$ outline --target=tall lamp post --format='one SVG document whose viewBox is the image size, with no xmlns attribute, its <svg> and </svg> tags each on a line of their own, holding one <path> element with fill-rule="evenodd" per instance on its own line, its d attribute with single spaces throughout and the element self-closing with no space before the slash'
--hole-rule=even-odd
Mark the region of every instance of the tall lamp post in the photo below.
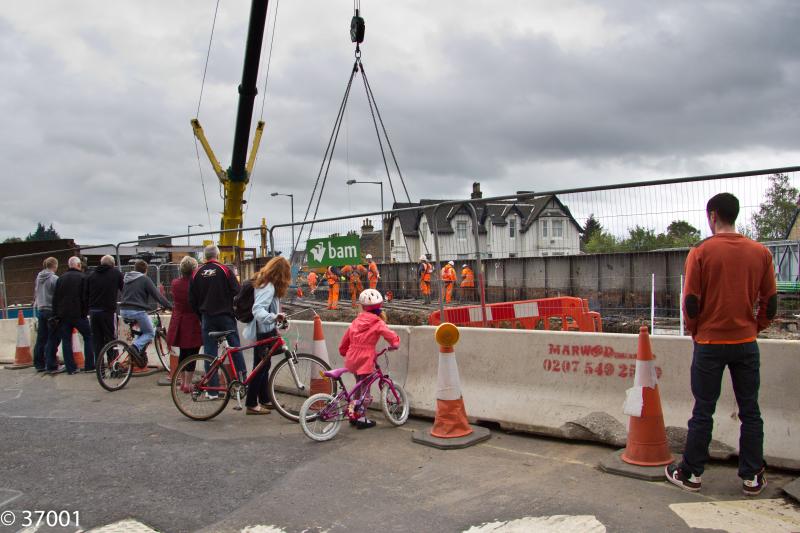
<svg viewBox="0 0 800 533">
<path fill-rule="evenodd" d="M 295 238 L 294 215 L 294 211 L 293 202 L 294 198 L 292 194 L 274 192 L 269 195 L 273 197 L 281 196 L 285 196 L 290 197 L 291 203 L 291 221 L 292 225 L 291 229 L 292 233 L 292 247 L 290 259 L 290 263 L 294 260 L 295 246 Z"/>
<path fill-rule="evenodd" d="M 187 246 L 190 246 L 190 236 L 191 228 L 194 227 L 203 227 L 203 224 L 193 224 L 191 225 L 187 225 Z"/>
<path fill-rule="evenodd" d="M 363 181 L 351 179 L 345 182 L 349 186 L 355 184 L 376 184 L 380 186 L 380 199 L 381 213 L 384 209 L 383 196 L 383 181 Z M 381 234 L 382 256 L 382 262 L 386 264 L 385 245 L 385 240 L 386 240 L 384 224 L 384 213 L 381 214 L 382 219 L 381 224 Z"/>
</svg>

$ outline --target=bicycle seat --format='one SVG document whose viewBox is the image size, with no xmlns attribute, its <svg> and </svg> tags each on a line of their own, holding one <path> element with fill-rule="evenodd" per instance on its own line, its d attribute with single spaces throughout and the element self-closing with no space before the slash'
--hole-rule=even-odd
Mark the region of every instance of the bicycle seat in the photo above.
<svg viewBox="0 0 800 533">
<path fill-rule="evenodd" d="M 138 321 L 134 319 L 123 318 L 123 322 L 128 325 L 130 326 L 138 324 Z"/>
<path fill-rule="evenodd" d="M 237 330 L 229 330 L 225 331 L 213 331 L 208 333 L 209 337 L 214 338 L 212 339 L 218 340 L 230 334 L 235 332 Z"/>
<path fill-rule="evenodd" d="M 340 379 L 342 375 L 349 372 L 349 370 L 345 368 L 337 368 L 339 369 L 335 369 L 328 371 L 323 372 L 323 375 L 330 378 L 336 379 Z"/>
</svg>

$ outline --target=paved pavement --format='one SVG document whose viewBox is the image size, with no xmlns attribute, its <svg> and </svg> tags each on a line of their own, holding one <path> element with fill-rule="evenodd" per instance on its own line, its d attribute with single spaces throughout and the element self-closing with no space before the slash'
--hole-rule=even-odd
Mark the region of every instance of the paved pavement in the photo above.
<svg viewBox="0 0 800 533">
<path fill-rule="evenodd" d="M 489 442 L 466 450 L 440 451 L 411 443 L 411 432 L 428 429 L 431 422 L 415 418 L 402 428 L 392 428 L 376 413 L 379 427 L 361 432 L 345 427 L 331 443 L 313 443 L 296 426 L 276 414 L 251 418 L 230 408 L 210 422 L 193 422 L 180 415 L 170 400 L 168 388 L 155 386 L 158 375 L 133 379 L 126 389 L 112 394 L 101 389 L 93 375 L 40 376 L 29 370 L 0 370 L 0 519 L 10 510 L 18 521 L 1 531 L 72 531 L 98 528 L 102 531 L 181 531 L 271 533 L 302 531 L 321 532 L 568 531 L 572 532 L 707 531 L 744 531 L 755 524 L 760 531 L 800 531 L 800 510 L 784 498 L 779 488 L 793 479 L 789 473 L 770 472 L 770 485 L 758 501 L 743 501 L 734 465 L 714 463 L 703 478 L 703 494 L 689 494 L 662 482 L 645 482 L 601 473 L 595 465 L 613 450 L 599 445 L 558 441 L 496 431 Z M 80 526 L 21 528 L 22 510 L 79 512 Z"/>
</svg>

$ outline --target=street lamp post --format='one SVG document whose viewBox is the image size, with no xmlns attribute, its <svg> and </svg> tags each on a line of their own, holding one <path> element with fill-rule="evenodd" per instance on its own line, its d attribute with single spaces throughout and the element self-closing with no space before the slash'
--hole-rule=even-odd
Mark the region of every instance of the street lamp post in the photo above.
<svg viewBox="0 0 800 533">
<path fill-rule="evenodd" d="M 203 224 L 189 224 L 191 225 L 187 225 L 187 246 L 190 246 L 190 234 L 189 236 L 192 227 L 203 227 Z"/>
<path fill-rule="evenodd" d="M 384 216 L 383 212 L 384 208 L 383 195 L 383 181 L 362 181 L 351 179 L 345 183 L 349 186 L 355 184 L 376 184 L 380 186 L 380 197 L 381 215 L 382 219 L 381 224 L 381 234 L 382 256 L 382 262 L 386 263 L 385 244 L 386 237 L 385 235 L 384 220 Z"/>
<path fill-rule="evenodd" d="M 269 195 L 273 197 L 280 196 L 286 196 L 290 197 L 291 209 L 291 221 L 292 225 L 291 229 L 292 235 L 292 248 L 291 253 L 290 262 L 293 261 L 295 252 L 295 237 L 294 216 L 294 212 L 293 203 L 294 199 L 293 194 L 290 194 L 274 192 Z"/>
</svg>

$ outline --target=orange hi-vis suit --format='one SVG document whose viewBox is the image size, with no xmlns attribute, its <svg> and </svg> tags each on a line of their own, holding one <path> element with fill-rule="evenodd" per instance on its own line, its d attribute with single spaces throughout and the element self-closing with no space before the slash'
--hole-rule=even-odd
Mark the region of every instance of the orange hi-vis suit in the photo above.
<svg viewBox="0 0 800 533">
<path fill-rule="evenodd" d="M 454 267 L 451 265 L 447 264 L 442 268 L 441 277 L 442 281 L 445 282 L 446 292 L 445 299 L 446 303 L 450 303 L 452 299 L 452 294 L 456 279 L 456 273 Z"/>
<path fill-rule="evenodd" d="M 378 267 L 374 261 L 370 261 L 368 265 L 368 270 L 367 274 L 369 283 L 369 288 L 373 289 L 377 288 L 378 281 L 380 278 Z"/>
<path fill-rule="evenodd" d="M 333 310 L 338 309 L 339 293 L 339 275 L 329 266 L 326 271 L 326 279 L 329 285 L 328 303 L 327 308 Z"/>
<path fill-rule="evenodd" d="M 308 285 L 311 292 L 312 293 L 314 293 L 317 287 L 318 281 L 318 277 L 316 273 L 312 271 L 308 273 L 307 279 Z"/>
<path fill-rule="evenodd" d="M 363 286 L 361 278 L 361 274 L 367 272 L 366 268 L 361 265 L 353 266 L 347 265 L 341 269 L 341 274 L 348 278 L 350 293 L 353 308 L 357 306 L 358 297 L 363 290 Z"/>
<path fill-rule="evenodd" d="M 418 269 L 420 277 L 420 288 L 421 292 L 426 299 L 429 298 L 431 290 L 431 278 L 433 271 L 433 266 L 426 261 L 420 264 Z"/>
<path fill-rule="evenodd" d="M 473 270 L 469 266 L 462 268 L 461 274 L 462 280 L 460 286 L 462 288 L 475 288 L 474 274 Z"/>
</svg>

